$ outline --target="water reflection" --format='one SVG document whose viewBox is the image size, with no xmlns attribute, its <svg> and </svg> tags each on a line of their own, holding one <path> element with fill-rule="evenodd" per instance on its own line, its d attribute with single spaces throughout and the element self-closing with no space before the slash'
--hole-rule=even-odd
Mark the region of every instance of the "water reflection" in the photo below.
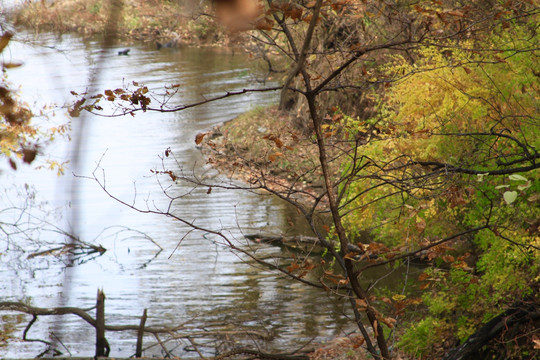
<svg viewBox="0 0 540 360">
<path fill-rule="evenodd" d="M 188 321 L 191 329 L 231 325 L 237 328 L 259 326 L 277 335 L 267 346 L 274 349 L 294 348 L 316 336 L 327 337 L 339 332 L 346 323 L 341 302 L 329 298 L 317 291 L 290 281 L 240 256 L 204 232 L 190 232 L 189 226 L 162 216 L 139 213 L 115 202 L 92 181 L 73 177 L 72 171 L 80 175 L 90 175 L 95 169 L 100 180 L 106 181 L 107 189 L 126 202 L 142 209 L 168 206 L 168 201 L 150 170 L 161 168 L 163 151 L 170 147 L 179 161 L 166 166 L 180 166 L 186 173 L 203 165 L 204 160 L 193 142 L 196 134 L 246 111 L 252 103 L 263 105 L 276 101 L 275 94 L 258 93 L 229 99 L 179 113 L 139 113 L 134 117 L 112 118 L 88 117 L 84 135 L 84 145 L 76 155 L 81 157 L 81 167 L 67 170 L 67 175 L 60 178 L 49 172 L 26 169 L 13 173 L 4 171 L 2 180 L 16 184 L 32 183 L 51 207 L 62 206 L 64 218 L 57 225 L 69 229 L 69 212 L 76 212 L 81 220 L 78 236 L 102 245 L 109 250 L 98 259 L 74 267 L 66 276 L 62 264 L 42 257 L 13 264 L 15 253 L 3 254 L 0 269 L 0 290 L 3 300 L 24 300 L 36 306 L 57 306 L 60 298 L 67 306 L 88 307 L 94 305 L 97 287 L 103 288 L 107 296 L 106 311 L 108 324 L 137 324 L 144 307 L 149 309 L 148 325 L 176 325 Z M 25 67 L 10 72 L 11 81 L 22 85 L 22 97 L 37 108 L 49 103 L 62 104 L 71 99 L 69 91 L 83 92 L 89 85 L 90 67 L 96 64 L 101 73 L 98 89 L 116 88 L 134 80 L 154 89 L 161 89 L 163 84 L 181 84 L 181 92 L 171 101 L 171 105 L 184 104 L 223 92 L 255 86 L 247 57 L 240 55 L 220 54 L 208 49 L 183 48 L 177 51 L 160 51 L 142 46 L 131 46 L 130 56 L 117 56 L 117 49 L 100 49 L 98 41 L 81 39 L 68 35 L 57 37 L 46 34 L 35 40 L 39 46 L 14 45 L 11 49 L 12 57 L 25 60 Z M 276 198 L 244 192 L 215 189 L 208 195 L 206 189 L 162 179 L 164 185 L 175 195 L 183 194 L 171 207 L 172 212 L 202 227 L 226 232 L 242 246 L 246 244 L 241 234 L 255 231 L 302 233 L 306 230 L 299 215 Z M 88 325 L 73 316 L 60 318 L 42 318 L 32 327 L 32 337 L 49 339 L 53 330 L 73 355 L 93 355 L 93 337 L 88 338 Z M 108 333 L 112 356 L 131 356 L 134 352 L 134 333 Z M 12 342 L 6 350 L 6 357 L 34 356 L 44 348 L 39 344 Z M 60 141 L 47 148 L 46 156 L 61 162 L 74 158 L 69 143 Z M 162 247 L 162 251 L 147 239 L 128 233 L 115 233 L 118 224 L 150 235 Z M 9 320 L 21 333 L 29 317 L 8 315 Z M 73 202 L 67 190 L 73 180 L 78 183 L 77 202 Z M 280 249 L 262 245 L 259 254 L 280 254 Z M 180 345 L 173 354 L 189 357 Z M 57 111 L 54 121 L 66 121 L 65 115 Z M 148 351 L 145 355 L 162 355 L 158 347 Z M 105 52 L 106 62 L 97 64 L 96 58 Z M 70 291 L 64 294 L 64 281 L 71 283 Z M 297 225 L 293 227 L 287 224 L 289 218 Z"/>
</svg>

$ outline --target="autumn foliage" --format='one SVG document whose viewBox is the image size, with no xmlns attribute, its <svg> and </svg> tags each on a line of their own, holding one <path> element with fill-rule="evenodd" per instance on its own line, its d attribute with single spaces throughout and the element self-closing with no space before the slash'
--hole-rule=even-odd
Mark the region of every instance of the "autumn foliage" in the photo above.
<svg viewBox="0 0 540 360">
<path fill-rule="evenodd" d="M 291 203 L 306 219 L 329 260 L 312 261 L 310 251 L 299 254 L 287 265 L 277 266 L 249 253 L 252 258 L 297 280 L 349 301 L 353 319 L 364 339 L 363 345 L 374 358 L 391 359 L 395 345 L 411 356 L 439 358 L 450 349 L 466 342 L 481 326 L 505 311 L 518 299 L 538 304 L 539 236 L 540 147 L 538 33 L 539 7 L 532 1 L 509 1 L 501 2 L 331 0 L 267 2 L 215 0 L 216 15 L 230 31 L 249 31 L 269 74 L 280 76 L 282 86 L 237 90 L 192 104 L 169 109 L 152 103 L 143 84 L 92 96 L 84 94 L 74 108 L 76 113 L 85 110 L 103 114 L 100 102 L 116 106 L 117 113 L 105 116 L 135 115 L 139 111 L 178 111 L 249 92 L 281 90 L 279 113 L 268 112 L 270 119 L 280 124 L 262 129 L 254 127 L 225 128 L 229 135 L 244 133 L 253 139 L 248 150 L 244 142 L 228 143 L 226 133 L 222 145 L 230 150 L 228 159 L 208 158 L 212 165 L 227 163 L 232 174 L 245 173 L 250 191 L 263 190 Z M 536 340 L 527 330 L 533 325 L 534 316 L 521 321 L 513 331 L 524 334 L 520 344 L 513 332 L 499 331 L 499 341 L 518 344 L 504 348 L 512 357 L 527 358 L 527 346 Z M 375 267 L 388 275 L 398 271 L 404 277 L 401 289 L 387 289 L 378 285 L 380 278 L 366 278 Z M 219 145 L 202 132 L 195 139 L 196 146 L 205 144 L 214 150 Z M 166 169 L 155 173 L 177 182 L 184 178 Z M 190 179 L 210 192 L 213 185 Z M 259 156 L 243 155 L 250 149 Z M 411 264 L 421 262 L 421 270 Z"/>
</svg>

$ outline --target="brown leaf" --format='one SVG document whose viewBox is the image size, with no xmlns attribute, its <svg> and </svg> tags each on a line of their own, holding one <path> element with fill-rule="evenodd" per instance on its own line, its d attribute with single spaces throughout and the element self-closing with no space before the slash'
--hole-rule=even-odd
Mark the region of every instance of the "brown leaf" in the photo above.
<svg viewBox="0 0 540 360">
<path fill-rule="evenodd" d="M 34 148 L 30 149 L 26 148 L 22 150 L 23 154 L 23 160 L 24 162 L 29 164 L 33 162 L 37 154 L 37 149 Z"/>
<path fill-rule="evenodd" d="M 6 47 L 13 35 L 13 33 L 9 32 L 5 32 L 0 39 L 0 53 L 2 52 L 5 47 Z"/>
<path fill-rule="evenodd" d="M 356 304 L 356 308 L 357 307 L 359 311 L 363 311 L 367 309 L 367 305 L 368 306 L 366 301 L 362 299 L 357 299 L 355 300 Z"/>
<path fill-rule="evenodd" d="M 263 139 L 266 139 L 274 142 L 278 148 L 284 147 L 283 146 L 283 141 L 279 138 L 273 134 L 268 134 L 264 136 L 263 135 Z"/>
<path fill-rule="evenodd" d="M 264 30 L 271 31 L 273 28 L 274 21 L 268 18 L 265 17 L 260 19 L 255 22 L 255 28 L 259 30 Z"/>
<path fill-rule="evenodd" d="M 426 223 L 424 219 L 420 218 L 418 218 L 416 224 L 416 228 L 419 232 L 423 232 L 426 227 Z"/>
<path fill-rule="evenodd" d="M 11 62 L 7 63 L 4 63 L 2 64 L 4 68 L 8 69 L 13 68 L 19 67 L 23 65 L 23 63 L 19 62 L 13 63 L 15 62 Z"/>
<path fill-rule="evenodd" d="M 9 164 L 10 166 L 13 170 L 17 170 L 17 166 L 14 160 L 10 158 L 9 160 Z"/>
<path fill-rule="evenodd" d="M 294 262 L 289 266 L 287 267 L 287 271 L 290 273 L 294 271 L 295 270 L 299 269 L 301 267 L 295 262 Z"/>
<path fill-rule="evenodd" d="M 275 162 L 279 156 L 280 157 L 283 156 L 283 153 L 279 152 L 275 152 L 275 153 L 269 155 L 268 158 L 271 162 Z"/>
<path fill-rule="evenodd" d="M 421 291 L 422 290 L 424 290 L 430 286 L 432 284 L 429 282 L 427 282 L 423 284 L 420 286 Z"/>
<path fill-rule="evenodd" d="M 454 262 L 455 260 L 455 258 L 453 256 L 449 255 L 446 255 L 442 256 L 443 261 L 448 262 L 446 263 Z"/>
<path fill-rule="evenodd" d="M 167 173 L 170 177 L 173 180 L 171 181 L 175 181 L 177 180 L 177 176 L 171 171 L 167 171 Z"/>
<path fill-rule="evenodd" d="M 354 342 L 353 347 L 355 349 L 360 348 L 358 347 L 362 346 L 365 341 L 366 340 L 362 337 L 358 337 L 356 341 Z"/>
<path fill-rule="evenodd" d="M 314 263 L 308 260 L 307 259 L 304 263 L 304 269 L 307 270 L 311 270 L 315 268 L 317 266 Z"/>
<path fill-rule="evenodd" d="M 446 12 L 447 14 L 458 17 L 464 17 L 465 15 L 462 11 L 458 10 L 453 10 Z"/>
<path fill-rule="evenodd" d="M 289 17 L 293 20 L 299 20 L 301 17 L 303 13 L 303 9 L 300 7 L 294 4 L 286 4 L 288 5 L 284 5 L 282 11 L 285 18 Z"/>
<path fill-rule="evenodd" d="M 333 115 L 331 120 L 334 122 L 339 122 L 342 118 L 343 120 L 343 115 L 341 114 L 335 114 Z"/>
<path fill-rule="evenodd" d="M 380 318 L 381 322 L 388 326 L 390 328 L 394 328 L 395 324 L 397 321 L 396 319 L 388 317 L 389 318 Z"/>
<path fill-rule="evenodd" d="M 364 76 L 368 75 L 367 74 L 367 70 L 365 65 L 362 65 L 361 71 Z"/>
<path fill-rule="evenodd" d="M 204 137 L 209 133 L 207 132 L 205 133 L 200 133 L 196 135 L 195 142 L 197 145 L 201 144 L 201 141 L 202 143 Z"/>
</svg>

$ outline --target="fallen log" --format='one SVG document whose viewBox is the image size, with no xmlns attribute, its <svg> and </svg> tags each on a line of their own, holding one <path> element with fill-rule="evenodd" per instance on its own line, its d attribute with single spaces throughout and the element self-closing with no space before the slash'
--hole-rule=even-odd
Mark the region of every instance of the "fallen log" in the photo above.
<svg viewBox="0 0 540 360">
<path fill-rule="evenodd" d="M 243 355 L 254 356 L 260 360 L 310 360 L 309 356 L 306 354 L 293 354 L 277 353 L 279 354 L 267 353 L 262 351 L 244 348 L 239 348 L 226 352 L 215 357 L 210 359 L 214 360 L 218 360 L 231 359 L 238 358 L 239 355 Z"/>
<path fill-rule="evenodd" d="M 533 321 L 537 323 L 540 322 L 540 310 L 536 301 L 520 301 L 515 303 L 508 309 L 488 322 L 480 328 L 461 345 L 448 351 L 442 360 L 469 360 L 485 358 L 482 354 L 482 348 L 487 345 L 491 340 L 504 335 L 513 327 Z"/>
<path fill-rule="evenodd" d="M 243 236 L 252 241 L 260 243 L 266 243 L 271 245 L 283 247 L 291 250 L 304 252 L 308 252 L 314 254 L 318 254 L 324 252 L 324 246 L 317 237 L 307 236 L 302 235 L 290 236 L 272 236 L 257 234 L 249 234 Z"/>
</svg>

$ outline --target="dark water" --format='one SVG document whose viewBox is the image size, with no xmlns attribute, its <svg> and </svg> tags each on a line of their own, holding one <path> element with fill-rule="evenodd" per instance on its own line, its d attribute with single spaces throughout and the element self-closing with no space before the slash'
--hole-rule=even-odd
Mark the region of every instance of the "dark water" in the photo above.
<svg viewBox="0 0 540 360">
<path fill-rule="evenodd" d="M 249 246 L 242 233 L 303 233 L 307 231 L 297 213 L 276 198 L 240 191 L 199 188 L 183 183 L 174 184 L 165 177 L 159 183 L 149 170 L 161 168 L 164 149 L 171 148 L 178 164 L 167 158 L 166 167 L 190 174 L 195 168 L 199 175 L 219 180 L 215 171 L 207 167 L 194 142 L 196 134 L 246 111 L 253 106 L 274 103 L 276 93 L 258 93 L 234 98 L 179 113 L 139 113 L 135 116 L 113 118 L 90 116 L 73 120 L 71 142 L 61 137 L 45 148 L 38 162 L 14 172 L 4 167 L 0 179 L 5 190 L 0 196 L 0 208 L 25 206 L 17 192 L 35 189 L 35 202 L 28 206 L 37 217 L 46 217 L 48 224 L 37 227 L 30 237 L 53 243 L 61 242 L 65 237 L 50 229 L 74 230 L 82 240 L 102 245 L 109 250 L 103 256 L 68 269 L 52 257 L 26 258 L 27 252 L 40 249 L 31 241 L 15 235 L 0 241 L 0 300 L 5 301 L 23 301 L 41 307 L 65 305 L 86 308 L 94 305 L 97 288 L 102 288 L 107 296 L 106 308 L 107 324 L 137 324 L 144 308 L 149 312 L 148 325 L 173 326 L 185 323 L 183 333 L 195 330 L 267 330 L 277 335 L 272 341 L 260 344 L 274 350 L 295 349 L 311 339 L 322 340 L 341 334 L 352 327 L 343 314 L 348 305 L 322 292 L 291 281 L 237 254 L 205 232 L 191 232 L 189 227 L 171 218 L 137 212 L 112 200 L 93 181 L 73 176 L 89 176 L 99 166 L 98 176 L 106 181 L 107 189 L 121 199 L 142 209 L 166 207 L 168 203 L 161 186 L 178 196 L 171 209 L 174 214 L 205 228 L 223 231 L 240 247 Z M 21 97 L 34 109 L 43 109 L 48 118 L 38 117 L 36 121 L 48 126 L 67 123 L 66 110 L 56 107 L 73 100 L 70 91 L 82 92 L 89 87 L 114 89 L 132 81 L 143 83 L 156 92 L 163 92 L 163 85 L 180 84 L 180 92 L 170 100 L 171 104 L 185 104 L 228 91 L 260 86 L 248 57 L 238 52 L 234 55 L 209 49 L 156 50 L 151 46 L 119 44 L 112 49 L 102 50 L 98 40 L 83 40 L 77 37 L 43 34 L 35 38 L 27 34 L 18 34 L 27 43 L 13 43 L 3 60 L 22 60 L 25 66 L 9 71 L 9 80 L 21 87 Z M 75 316 L 41 317 L 27 336 L 49 340 L 58 336 L 72 355 L 89 356 L 94 354 L 93 329 Z M 111 356 L 132 356 L 135 350 L 135 333 L 109 333 Z M 37 355 L 46 347 L 42 344 L 11 341 L 0 349 L 0 355 L 7 357 L 29 357 Z M 30 317 L 2 311 L 0 328 L 19 338 Z M 65 175 L 58 177 L 55 171 L 33 169 L 38 165 L 48 166 L 45 159 L 67 162 Z M 167 343 L 175 356 L 196 357 L 181 339 Z M 280 255 L 280 248 L 261 246 L 258 255 Z M 157 345 L 144 353 L 148 356 L 163 354 Z M 131 48 L 130 56 L 118 56 L 117 51 L 127 47 Z M 160 252 L 155 244 L 135 231 L 143 233 L 164 249 Z M 4 211 L 0 216 L 7 222 L 12 214 Z M 156 342 L 153 337 L 146 337 L 145 346 Z M 77 156 L 81 165 L 73 168 Z"/>
</svg>

